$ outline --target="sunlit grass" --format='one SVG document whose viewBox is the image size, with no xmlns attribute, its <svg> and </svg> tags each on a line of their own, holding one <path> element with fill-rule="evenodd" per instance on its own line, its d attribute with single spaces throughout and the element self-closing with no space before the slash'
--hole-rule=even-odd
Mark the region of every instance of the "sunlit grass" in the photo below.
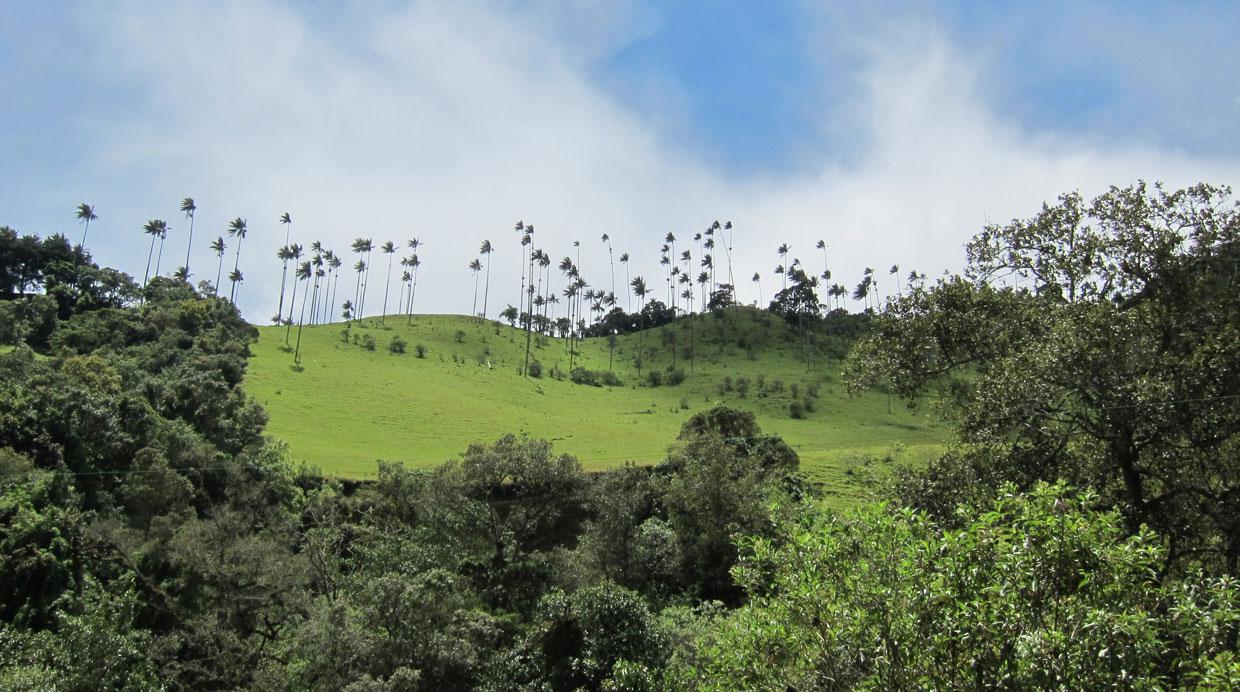
<svg viewBox="0 0 1240 692">
<path fill-rule="evenodd" d="M 341 477 L 373 477 L 379 460 L 401 461 L 411 466 L 432 466 L 459 455 L 468 445 L 514 432 L 552 440 L 557 451 L 576 455 L 586 469 L 606 469 L 630 461 L 645 464 L 661 461 L 688 416 L 721 403 L 755 412 L 763 430 L 781 435 L 802 457 L 802 470 L 845 504 L 863 496 L 870 481 L 898 464 L 921 463 L 941 447 L 946 430 L 924 414 L 912 414 L 880 393 L 849 397 L 838 381 L 839 362 L 821 356 L 806 360 L 784 323 L 762 312 L 743 311 L 723 317 L 703 316 L 647 332 L 619 337 L 611 364 L 624 386 L 594 387 L 551 378 L 551 370 L 569 371 L 569 356 L 564 340 L 534 337 L 530 356 L 544 366 L 542 378 L 523 378 L 518 374 L 524 358 L 525 333 L 509 326 L 457 316 L 389 316 L 384 327 L 375 318 L 353 326 L 345 343 L 341 324 L 306 327 L 301 335 L 302 364 L 296 368 L 282 327 L 261 327 L 244 386 L 270 413 L 269 434 L 288 443 L 294 459 Z M 691 374 L 678 386 L 644 387 L 633 362 L 640 343 L 645 354 L 641 377 L 652 368 L 665 371 L 671 363 L 671 337 L 662 334 L 670 331 L 677 343 L 677 367 Z M 575 362 L 593 370 L 608 370 L 607 339 L 590 339 L 579 344 Z M 802 401 L 809 386 L 818 386 L 814 409 L 801 421 L 788 415 L 794 384 Z M 405 355 L 390 354 L 387 347 L 395 335 L 408 342 Z M 758 396 L 757 375 L 765 377 L 768 391 L 778 379 L 783 390 Z M 742 398 L 734 386 L 740 378 L 748 378 L 749 393 Z M 367 335 L 375 339 L 375 351 L 353 342 Z M 696 356 L 690 364 L 684 352 L 691 339 Z M 732 391 L 721 391 L 725 378 L 732 378 Z M 415 355 L 418 344 L 426 347 L 425 359 Z"/>
</svg>

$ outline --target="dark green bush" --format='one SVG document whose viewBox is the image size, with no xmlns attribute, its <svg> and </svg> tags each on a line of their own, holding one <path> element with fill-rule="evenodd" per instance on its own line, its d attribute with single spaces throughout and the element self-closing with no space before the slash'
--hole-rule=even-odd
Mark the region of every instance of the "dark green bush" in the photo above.
<svg viewBox="0 0 1240 692">
<path fill-rule="evenodd" d="M 388 350 L 394 354 L 404 354 L 406 351 L 407 342 L 398 336 L 393 336 L 389 344 Z"/>
</svg>

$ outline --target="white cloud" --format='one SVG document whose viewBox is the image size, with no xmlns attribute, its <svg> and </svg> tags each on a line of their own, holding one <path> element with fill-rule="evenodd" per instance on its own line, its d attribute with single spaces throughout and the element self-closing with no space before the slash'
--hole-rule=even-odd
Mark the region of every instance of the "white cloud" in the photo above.
<svg viewBox="0 0 1240 692">
<path fill-rule="evenodd" d="M 345 27 L 316 26 L 289 6 L 249 0 L 177 6 L 143 3 L 83 13 L 81 22 L 93 28 L 97 70 L 126 100 L 124 121 L 97 124 L 98 150 L 83 165 L 98 187 L 97 202 L 111 245 L 95 250 L 102 260 L 139 272 L 145 239 L 138 230 L 148 216 L 176 217 L 175 202 L 192 193 L 201 207 L 196 233 L 195 275 L 213 279 L 214 264 L 204 246 L 233 216 L 247 216 L 251 230 L 240 261 L 247 278 L 239 300 L 249 318 L 260 322 L 273 312 L 281 272 L 273 252 L 284 240 L 277 216 L 291 211 L 297 238 L 345 251 L 353 237 L 425 241 L 420 310 L 468 312 L 473 285 L 466 266 L 484 237 L 497 243 L 490 313 L 515 300 L 519 248 L 511 225 L 518 217 L 537 224 L 536 243 L 558 260 L 582 240 L 586 278 L 597 286 L 608 286 L 603 232 L 634 257 L 633 270 L 657 285 L 659 244 L 669 229 L 684 241 L 717 217 L 737 224 L 735 272 L 745 297 L 757 297 L 746 277 L 761 270 L 769 298 L 778 243 L 787 242 L 810 268 L 822 266 L 814 241 L 827 240 L 837 281 L 854 284 L 864 266 L 917 268 L 930 273 L 960 265 L 962 243 L 986 221 L 1033 213 L 1042 201 L 1071 188 L 1091 193 L 1141 177 L 1178 183 L 1236 180 L 1236 161 L 1208 161 L 1157 150 L 1092 148 L 1088 141 L 1042 139 L 1001 123 L 986 109 L 969 56 L 958 53 L 932 25 L 905 26 L 899 40 L 857 44 L 865 68 L 847 111 L 833 114 L 859 123 L 868 145 L 846 165 L 824 162 L 815 173 L 794 179 L 728 178 L 668 144 L 657 118 L 631 112 L 590 79 L 590 61 L 646 30 L 651 18 L 603 3 L 581 10 L 548 4 L 526 15 L 458 3 L 424 3 L 365 19 L 347 12 Z M 169 247 L 184 247 L 178 221 Z"/>
</svg>

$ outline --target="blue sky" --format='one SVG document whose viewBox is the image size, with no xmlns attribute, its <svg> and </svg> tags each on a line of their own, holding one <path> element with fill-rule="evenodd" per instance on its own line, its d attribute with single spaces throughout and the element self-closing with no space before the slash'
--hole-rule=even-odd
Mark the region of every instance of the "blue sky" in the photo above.
<svg viewBox="0 0 1240 692">
<path fill-rule="evenodd" d="M 426 310 L 467 312 L 469 303 L 449 287 L 471 285 L 466 266 L 485 237 L 513 256 L 495 281 L 517 272 L 511 225 L 518 218 L 539 222 L 539 244 L 557 258 L 582 239 L 588 278 L 607 262 L 597 236 L 607 232 L 634 256 L 634 273 L 657 275 L 658 246 L 668 230 L 687 238 L 718 217 L 735 221 L 739 256 L 773 281 L 774 247 L 786 241 L 808 264 L 818 237 L 829 244 L 828 263 L 843 283 L 853 284 L 864 266 L 902 265 L 933 273 L 960 265 L 962 243 L 985 223 L 1034 213 L 1042 201 L 1073 188 L 1089 193 L 1143 179 L 1237 183 L 1240 153 L 1240 3 L 1052 3 L 568 2 L 281 2 L 274 0 L 96 3 L 15 1 L 0 4 L 0 222 L 29 233 L 78 232 L 71 212 L 81 200 L 95 204 L 100 217 L 90 248 L 101 261 L 141 273 L 146 218 L 169 218 L 173 247 L 181 230 L 175 203 L 188 194 L 200 201 L 195 262 L 211 264 L 205 245 L 236 215 L 250 220 L 241 304 L 250 318 L 262 321 L 280 274 L 272 255 L 284 238 L 275 218 L 289 210 L 299 239 L 344 248 L 352 238 L 423 239 L 425 272 L 440 289 L 427 295 Z"/>
</svg>

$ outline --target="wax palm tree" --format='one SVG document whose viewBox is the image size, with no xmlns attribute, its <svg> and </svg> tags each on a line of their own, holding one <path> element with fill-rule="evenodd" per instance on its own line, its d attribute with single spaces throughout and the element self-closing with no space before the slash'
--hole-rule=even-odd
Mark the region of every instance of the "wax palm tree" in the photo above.
<svg viewBox="0 0 1240 692">
<path fill-rule="evenodd" d="M 286 226 L 286 241 L 281 250 L 277 252 L 277 256 L 282 262 L 282 277 L 277 316 L 283 314 L 283 307 L 288 260 L 291 258 L 288 253 L 290 236 L 291 218 L 288 212 L 284 212 L 278 221 Z M 290 320 L 292 310 L 290 307 Z"/>
<path fill-rule="evenodd" d="M 353 301 L 354 308 L 360 318 L 361 302 L 362 272 L 365 268 L 365 263 L 361 258 L 361 254 L 365 252 L 366 239 L 359 237 L 352 242 L 351 247 L 352 252 L 358 256 L 358 260 L 353 269 L 358 272 L 355 284 L 355 295 Z"/>
<path fill-rule="evenodd" d="M 144 279 L 143 286 L 145 287 L 149 281 L 151 261 L 154 253 L 154 246 L 156 238 L 162 237 L 165 232 L 166 224 L 162 219 L 150 219 L 143 227 L 143 231 L 152 238 L 148 252 L 148 259 L 144 273 Z"/>
<path fill-rule="evenodd" d="M 296 341 L 294 360 L 296 364 L 300 364 L 300 345 L 302 330 L 304 323 L 306 302 L 310 292 L 309 287 L 303 293 L 303 299 L 298 324 L 298 335 Z M 313 274 L 310 261 L 306 261 L 299 266 L 296 275 L 296 279 L 308 282 Z"/>
<path fill-rule="evenodd" d="M 395 244 L 391 241 L 386 241 L 380 248 L 383 253 L 389 255 L 389 266 L 385 282 L 384 300 L 381 319 L 381 324 L 385 324 L 385 320 L 390 284 L 390 279 L 392 266 L 396 249 Z"/>
<path fill-rule="evenodd" d="M 399 303 L 400 308 L 402 311 L 407 303 L 405 297 L 408 287 L 412 280 L 412 274 L 407 270 L 403 270 L 400 278 L 401 282 L 401 293 Z M 401 265 L 403 267 L 407 266 L 407 258 L 402 258 Z"/>
<path fill-rule="evenodd" d="M 217 280 L 214 285 L 214 293 L 218 297 L 218 288 L 222 272 L 222 260 L 226 249 L 226 245 L 222 235 L 210 244 L 210 249 L 214 251 L 217 255 L 218 260 L 217 267 Z"/>
<path fill-rule="evenodd" d="M 196 210 L 196 205 L 192 197 L 184 197 L 181 202 L 179 208 L 185 215 L 189 225 L 189 236 L 187 246 L 186 260 L 183 266 L 184 270 L 184 279 L 188 281 L 190 275 L 190 256 L 192 247 L 192 243 Z"/>
<path fill-rule="evenodd" d="M 724 221 L 721 232 L 725 251 L 725 255 L 728 265 L 728 274 L 730 291 L 735 299 L 735 282 L 733 274 L 731 254 L 734 231 L 732 221 Z"/>
<path fill-rule="evenodd" d="M 482 265 L 479 259 L 476 258 L 468 264 L 468 267 L 473 274 L 475 282 L 473 297 L 473 302 L 471 310 L 471 316 L 477 317 L 476 303 L 478 287 L 479 274 L 482 270 Z"/>
<path fill-rule="evenodd" d="M 363 248 L 367 255 L 364 274 L 361 289 L 361 299 L 358 308 L 358 314 L 359 318 L 364 317 L 369 280 L 369 273 L 372 266 L 372 256 L 374 245 L 371 239 L 368 238 L 364 240 Z"/>
<path fill-rule="evenodd" d="M 239 255 L 242 242 L 246 236 L 247 232 L 247 225 L 245 220 L 241 217 L 237 217 L 229 224 L 228 231 L 229 235 L 236 238 L 235 261 L 234 270 L 230 277 L 232 284 L 230 291 L 230 301 L 235 302 L 235 296 L 236 284 L 243 279 L 232 279 L 233 276 L 240 277 L 239 264 Z"/>
<path fill-rule="evenodd" d="M 703 271 L 699 273 L 696 281 L 701 288 L 702 296 L 702 303 L 701 312 L 705 313 L 707 306 L 707 298 L 709 293 L 708 286 L 711 277 L 707 271 Z"/>
<path fill-rule="evenodd" d="M 362 276 L 366 268 L 366 264 L 364 260 L 358 259 L 354 266 L 357 277 L 355 285 L 355 299 L 354 303 L 356 313 L 355 317 L 360 319 L 361 315 L 360 310 L 360 296 L 362 280 Z"/>
<path fill-rule="evenodd" d="M 897 284 L 898 297 L 902 297 L 902 287 L 900 281 L 900 268 L 898 264 L 893 264 L 889 270 L 889 274 L 895 276 Z"/>
<path fill-rule="evenodd" d="M 277 313 L 273 319 L 273 323 L 280 324 L 283 322 L 283 305 L 285 292 L 287 273 L 287 263 L 292 258 L 291 249 L 288 245 L 280 247 L 277 251 L 277 258 L 281 260 L 282 264 L 282 280 Z"/>
<path fill-rule="evenodd" d="M 608 234 L 604 233 L 601 237 L 601 242 L 605 244 L 608 248 L 611 285 L 611 293 L 614 294 L 615 287 L 614 264 L 614 258 L 612 245 Z"/>
<path fill-rule="evenodd" d="M 230 273 L 229 278 L 232 284 L 235 289 L 236 284 L 243 282 L 244 278 L 242 273 L 239 269 L 235 269 Z"/>
<path fill-rule="evenodd" d="M 410 263 L 413 273 L 409 303 L 409 323 L 412 324 L 412 317 L 414 309 L 416 296 L 416 289 L 418 281 L 418 273 L 421 262 L 419 255 L 415 254 L 410 257 Z"/>
<path fill-rule="evenodd" d="M 625 266 L 626 276 L 626 285 L 630 284 L 629 277 L 629 257 L 628 253 L 623 253 L 618 260 Z M 627 311 L 631 313 L 631 298 L 626 299 L 627 307 Z M 626 290 L 626 296 L 630 295 Z"/>
<path fill-rule="evenodd" d="M 162 263 L 162 252 L 167 234 L 170 229 L 166 223 L 163 223 L 159 233 L 159 249 L 156 258 L 155 276 L 161 276 L 160 268 Z"/>
<path fill-rule="evenodd" d="M 542 290 L 541 277 L 544 271 L 547 275 L 547 293 L 551 293 L 550 288 L 550 273 L 549 268 L 552 261 L 550 257 L 547 253 L 540 250 L 538 259 L 537 260 L 540 270 L 540 291 Z M 544 308 L 549 307 L 549 301 L 544 301 Z M 553 293 L 550 297 L 554 297 Z"/>
<path fill-rule="evenodd" d="M 286 346 L 290 346 L 291 328 L 294 323 L 292 316 L 293 311 L 296 305 L 296 296 L 299 281 L 304 280 L 308 281 L 311 275 L 311 264 L 308 260 L 302 263 L 294 262 L 294 286 L 290 302 L 290 310 L 288 319 L 283 321 L 286 327 L 286 337 L 285 342 Z M 297 258 L 299 259 L 301 255 L 301 247 L 295 245 L 297 252 Z M 305 301 L 303 296 L 303 307 Z"/>
<path fill-rule="evenodd" d="M 644 334 L 645 330 L 644 321 L 644 300 L 649 291 L 643 277 L 637 276 L 630 284 L 634 294 L 639 298 L 639 346 L 637 364 L 638 371 L 640 372 L 640 365 L 644 347 Z"/>
<path fill-rule="evenodd" d="M 85 225 L 82 240 L 80 244 L 84 248 L 90 222 L 97 219 L 93 206 L 83 202 L 77 207 L 75 215 L 77 219 Z"/>
<path fill-rule="evenodd" d="M 755 272 L 752 277 L 752 281 L 758 286 L 759 295 L 759 299 L 758 304 L 760 308 L 763 304 L 762 293 L 760 279 L 760 273 Z"/>
<path fill-rule="evenodd" d="M 484 302 L 482 314 L 483 321 L 487 318 L 489 291 L 489 281 L 491 261 L 491 256 L 494 249 L 489 240 L 484 239 L 481 244 L 479 250 L 480 254 L 487 257 L 486 270 L 486 275 L 484 291 Z"/>
<path fill-rule="evenodd" d="M 334 275 L 334 279 L 332 283 L 331 295 L 329 296 L 328 305 L 334 305 L 337 290 L 340 278 L 340 269 L 343 264 L 343 260 L 337 255 L 333 253 L 329 262 L 329 267 Z"/>
<path fill-rule="evenodd" d="M 301 245 L 295 243 L 285 248 L 286 261 L 292 261 L 296 272 L 296 268 L 303 253 L 303 249 Z M 292 315 L 295 304 L 295 299 L 297 287 L 297 280 L 295 275 L 293 294 L 287 319 L 283 320 L 287 325 L 293 324 Z M 286 333 L 286 345 L 288 338 Z"/>
<path fill-rule="evenodd" d="M 789 252 L 789 246 L 785 243 L 778 246 L 777 252 L 780 256 L 781 260 L 781 265 L 787 265 L 786 258 Z M 776 272 L 783 274 L 783 289 L 787 289 L 787 272 Z"/>
</svg>

